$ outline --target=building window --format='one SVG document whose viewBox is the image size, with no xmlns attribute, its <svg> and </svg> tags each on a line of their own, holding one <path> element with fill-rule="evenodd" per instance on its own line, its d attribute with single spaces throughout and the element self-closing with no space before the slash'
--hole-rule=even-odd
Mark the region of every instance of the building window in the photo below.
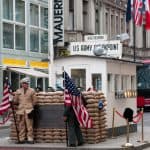
<svg viewBox="0 0 150 150">
<path fill-rule="evenodd" d="M 39 26 L 39 15 L 38 6 L 33 4 L 30 4 L 30 25 Z"/>
<path fill-rule="evenodd" d="M 115 75 L 115 89 L 116 93 L 118 91 L 120 91 L 120 79 L 119 81 L 120 76 L 119 75 Z"/>
<path fill-rule="evenodd" d="M 17 33 L 15 33 L 16 45 L 16 49 L 19 50 L 25 50 L 25 27 L 16 25 L 16 26 L 15 30 L 16 28 L 15 32 Z"/>
<path fill-rule="evenodd" d="M 48 28 L 48 8 L 45 8 L 41 7 L 41 27 L 46 28 Z"/>
<path fill-rule="evenodd" d="M 13 24 L 3 23 L 3 46 L 4 48 L 8 48 L 13 49 L 14 47 L 14 26 L 12 25 Z"/>
<path fill-rule="evenodd" d="M 112 38 L 115 34 L 115 19 L 114 15 L 111 15 L 111 36 Z"/>
<path fill-rule="evenodd" d="M 83 26 L 84 32 L 88 32 L 87 30 L 88 26 L 87 28 L 88 24 L 88 1 L 83 1 Z"/>
<path fill-rule="evenodd" d="M 84 89 L 86 88 L 86 82 L 85 84 L 86 78 L 86 70 L 84 69 L 71 69 L 71 76 L 76 86 L 81 88 Z"/>
<path fill-rule="evenodd" d="M 109 19 L 107 11 L 105 14 L 105 34 L 109 34 Z"/>
<path fill-rule="evenodd" d="M 31 27 L 30 32 L 30 51 L 34 52 L 38 52 L 39 50 L 39 31 L 36 29 L 32 29 Z"/>
<path fill-rule="evenodd" d="M 41 53 L 48 53 L 48 32 L 46 31 L 41 31 Z"/>
<path fill-rule="evenodd" d="M 15 11 L 16 21 L 19 22 L 25 23 L 25 2 L 21 0 L 16 0 L 16 6 L 15 4 L 16 9 L 15 7 L 16 10 Z"/>
<path fill-rule="evenodd" d="M 92 84 L 94 89 L 98 91 L 98 90 L 102 90 L 102 78 L 101 74 L 92 74 Z"/>
<path fill-rule="evenodd" d="M 114 90 L 114 82 L 113 78 L 114 80 L 113 76 L 114 78 L 113 74 L 108 74 L 107 76 L 108 86 L 108 90 L 109 92 L 113 92 Z"/>
<path fill-rule="evenodd" d="M 74 0 L 69 0 L 69 17 L 68 22 L 69 20 L 68 25 L 69 23 L 69 28 L 70 30 L 74 30 Z"/>
<path fill-rule="evenodd" d="M 13 0 L 3 0 L 3 17 L 4 19 L 13 20 Z"/>
</svg>

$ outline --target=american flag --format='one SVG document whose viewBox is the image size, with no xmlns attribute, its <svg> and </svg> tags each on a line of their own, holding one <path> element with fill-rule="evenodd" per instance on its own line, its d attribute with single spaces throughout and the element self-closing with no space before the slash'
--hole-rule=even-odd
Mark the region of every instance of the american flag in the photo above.
<svg viewBox="0 0 150 150">
<path fill-rule="evenodd" d="M 128 0 L 127 7 L 126 17 L 126 21 L 129 22 L 133 17 L 133 20 L 135 24 L 136 25 L 141 26 L 143 23 L 145 15 L 145 0 Z"/>
<path fill-rule="evenodd" d="M 82 102 L 81 95 L 80 91 L 77 88 L 72 80 L 66 72 L 64 71 L 63 75 L 64 79 L 65 93 L 65 105 L 72 105 L 74 111 L 76 115 L 77 119 L 80 124 L 81 127 L 90 128 L 92 128 L 92 120 L 87 111 Z"/>
<path fill-rule="evenodd" d="M 3 94 L 2 103 L 0 105 L 0 114 L 2 114 L 7 111 L 8 111 L 9 107 L 10 109 L 10 104 L 9 100 L 10 96 L 10 86 L 7 78 L 4 82 Z"/>
<path fill-rule="evenodd" d="M 145 29 L 148 30 L 150 29 L 150 0 L 145 0 Z"/>
</svg>

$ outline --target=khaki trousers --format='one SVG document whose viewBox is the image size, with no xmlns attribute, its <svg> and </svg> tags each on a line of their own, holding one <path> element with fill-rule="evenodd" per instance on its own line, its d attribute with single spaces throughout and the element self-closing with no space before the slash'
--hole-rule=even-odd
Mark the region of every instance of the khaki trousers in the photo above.
<svg viewBox="0 0 150 150">
<path fill-rule="evenodd" d="M 28 118 L 28 114 L 24 113 L 24 115 L 19 115 L 19 140 L 22 141 L 26 139 L 26 136 L 28 141 L 33 141 L 33 120 Z"/>
</svg>

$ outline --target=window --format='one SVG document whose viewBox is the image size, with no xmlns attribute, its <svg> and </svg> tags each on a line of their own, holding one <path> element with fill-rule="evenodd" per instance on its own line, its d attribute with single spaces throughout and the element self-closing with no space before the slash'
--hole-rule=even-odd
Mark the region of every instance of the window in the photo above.
<svg viewBox="0 0 150 150">
<path fill-rule="evenodd" d="M 87 32 L 88 18 L 88 1 L 83 1 L 83 26 L 84 32 Z"/>
<path fill-rule="evenodd" d="M 45 8 L 41 7 L 41 27 L 46 28 L 48 28 L 48 8 Z"/>
<path fill-rule="evenodd" d="M 94 89 L 97 90 L 102 90 L 102 79 L 101 74 L 92 74 L 92 84 Z"/>
<path fill-rule="evenodd" d="M 114 79 L 113 81 L 114 77 L 113 79 L 113 74 L 108 74 L 107 78 L 108 84 L 108 91 L 110 92 L 114 91 L 114 81 L 113 83 Z"/>
<path fill-rule="evenodd" d="M 115 30 L 114 32 L 115 28 L 115 18 L 113 13 L 111 16 L 111 36 L 113 37 L 115 34 Z"/>
<path fill-rule="evenodd" d="M 119 85 L 120 85 L 119 79 L 119 75 L 115 75 L 115 91 L 119 91 L 120 89 Z"/>
<path fill-rule="evenodd" d="M 71 76 L 73 80 L 77 87 L 80 87 L 84 89 L 86 88 L 86 82 L 85 84 L 86 78 L 86 70 L 84 69 L 71 69 Z"/>
<path fill-rule="evenodd" d="M 16 21 L 20 22 L 25 23 L 25 2 L 21 0 L 16 0 L 16 6 L 15 4 L 16 8 L 15 13 Z"/>
<path fill-rule="evenodd" d="M 39 15 L 38 6 L 33 4 L 30 4 L 30 25 L 39 26 Z"/>
<path fill-rule="evenodd" d="M 41 31 L 41 53 L 48 53 L 48 32 L 44 31 Z"/>
<path fill-rule="evenodd" d="M 69 20 L 68 25 L 69 23 L 69 28 L 70 30 L 74 30 L 74 0 L 69 0 L 69 17 L 68 22 Z"/>
<path fill-rule="evenodd" d="M 25 50 L 25 27 L 16 25 L 16 49 L 19 50 Z"/>
<path fill-rule="evenodd" d="M 14 47 L 14 42 L 13 44 L 14 40 L 14 29 L 12 24 L 4 23 L 3 24 L 3 46 L 4 48 L 8 48 L 13 49 Z"/>
<path fill-rule="evenodd" d="M 16 72 L 11 72 L 11 84 L 13 91 L 16 91 L 19 87 L 19 74 L 15 73 Z"/>
<path fill-rule="evenodd" d="M 3 17 L 4 19 L 13 20 L 13 0 L 3 0 Z"/>
<path fill-rule="evenodd" d="M 136 77 L 135 76 L 131 76 L 131 89 L 134 90 L 136 89 Z"/>
<path fill-rule="evenodd" d="M 39 50 L 39 31 L 36 29 L 32 29 L 31 27 L 30 32 L 30 50 L 33 52 L 38 52 Z"/>
</svg>

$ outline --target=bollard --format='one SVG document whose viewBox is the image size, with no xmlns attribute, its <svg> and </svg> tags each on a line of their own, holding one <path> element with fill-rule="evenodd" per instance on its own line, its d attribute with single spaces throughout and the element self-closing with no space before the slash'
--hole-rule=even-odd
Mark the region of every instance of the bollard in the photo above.
<svg viewBox="0 0 150 150">
<path fill-rule="evenodd" d="M 133 144 L 132 145 L 129 141 L 129 138 L 130 126 L 128 119 L 126 119 L 127 129 L 126 138 L 126 142 L 123 146 L 122 144 L 122 147 L 134 147 Z"/>
</svg>

